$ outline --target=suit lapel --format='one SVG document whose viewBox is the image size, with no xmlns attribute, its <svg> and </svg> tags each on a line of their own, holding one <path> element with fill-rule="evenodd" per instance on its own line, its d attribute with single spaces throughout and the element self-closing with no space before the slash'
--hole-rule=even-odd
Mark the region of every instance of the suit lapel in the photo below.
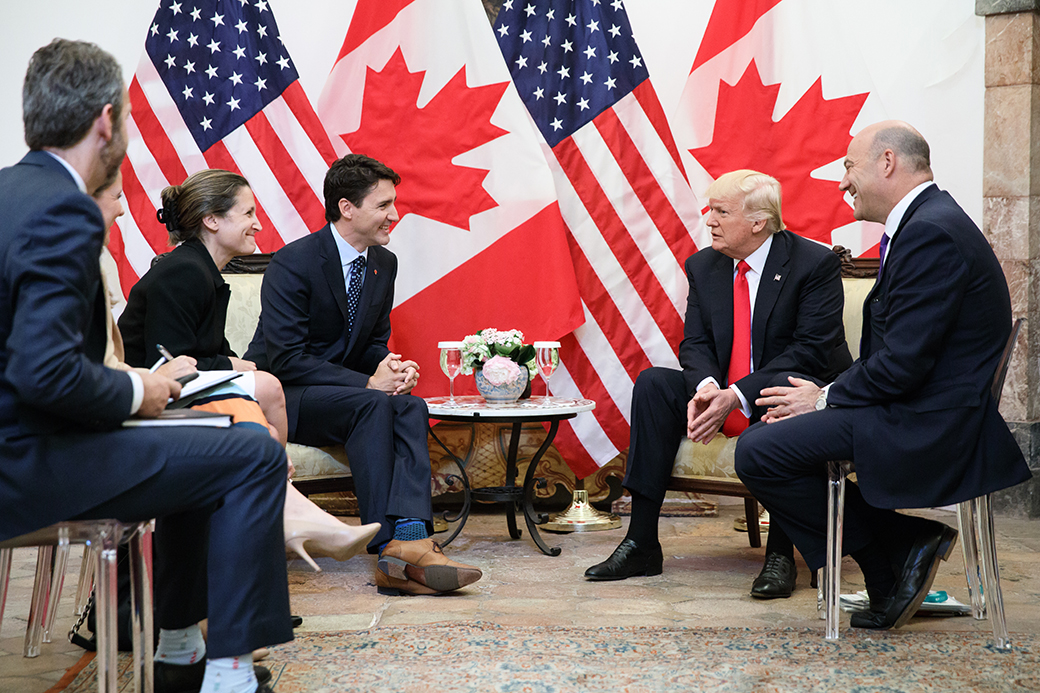
<svg viewBox="0 0 1040 693">
<path fill-rule="evenodd" d="M 366 322 L 372 313 L 371 309 L 375 296 L 382 296 L 381 283 L 385 280 L 386 273 L 379 274 L 382 268 L 381 255 L 378 249 L 374 246 L 368 249 L 368 256 L 365 269 L 365 275 L 361 293 L 358 300 L 357 312 L 355 318 L 355 323 L 349 338 L 347 349 L 348 355 L 352 351 L 361 334 L 366 332 Z"/>
<path fill-rule="evenodd" d="M 322 270 L 338 307 L 345 322 L 347 318 L 347 302 L 345 280 L 343 275 L 342 264 L 338 249 L 331 234 L 336 232 L 328 225 L 318 232 Z"/>
<path fill-rule="evenodd" d="M 862 358 L 871 352 L 870 338 L 871 332 L 871 308 L 887 290 L 892 276 L 886 272 L 875 284 L 865 299 L 862 312 L 863 320 L 860 350 Z M 891 258 L 892 254 L 898 243 L 900 232 L 923 203 L 942 192 L 934 183 L 929 187 L 925 188 L 909 205 L 889 243 L 886 257 Z"/>
<path fill-rule="evenodd" d="M 712 306 L 711 315 L 711 324 L 719 366 L 724 377 L 727 372 L 732 349 L 733 333 L 733 259 L 719 253 L 712 268 L 709 283 Z"/>
<path fill-rule="evenodd" d="M 752 359 L 756 369 L 760 366 L 764 348 L 766 325 L 782 288 L 787 278 L 787 267 L 790 257 L 787 236 L 781 231 L 774 235 L 772 244 L 760 278 L 756 297 L 752 329 Z"/>
</svg>

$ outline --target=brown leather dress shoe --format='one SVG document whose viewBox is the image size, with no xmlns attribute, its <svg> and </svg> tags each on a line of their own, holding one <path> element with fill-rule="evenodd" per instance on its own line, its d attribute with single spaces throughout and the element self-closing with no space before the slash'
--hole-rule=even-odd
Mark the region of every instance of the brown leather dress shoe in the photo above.
<svg viewBox="0 0 1040 693">
<path fill-rule="evenodd" d="M 413 594 L 431 594 L 449 591 L 474 583 L 482 577 L 480 569 L 450 560 L 443 553 L 440 546 L 431 538 L 421 540 L 407 541 L 392 540 L 384 547 L 377 564 L 377 585 L 382 593 L 385 588 Z M 379 578 L 380 573 L 389 580 Z"/>
</svg>

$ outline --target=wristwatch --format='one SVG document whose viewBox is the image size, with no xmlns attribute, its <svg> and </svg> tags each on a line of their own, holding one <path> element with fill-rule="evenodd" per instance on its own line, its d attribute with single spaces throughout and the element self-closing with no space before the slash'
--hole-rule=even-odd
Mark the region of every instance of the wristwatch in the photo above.
<svg viewBox="0 0 1040 693">
<path fill-rule="evenodd" d="M 816 400 L 815 405 L 815 411 L 821 411 L 827 407 L 827 389 L 825 388 L 821 390 L 821 391 Z"/>
</svg>

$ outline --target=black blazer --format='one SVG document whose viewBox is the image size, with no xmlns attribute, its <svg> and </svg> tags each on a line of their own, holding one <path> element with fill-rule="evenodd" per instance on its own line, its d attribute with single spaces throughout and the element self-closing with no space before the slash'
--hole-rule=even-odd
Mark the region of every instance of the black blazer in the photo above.
<svg viewBox="0 0 1040 693">
<path fill-rule="evenodd" d="M 17 165 L 0 170 L 0 540 L 75 516 L 139 484 L 162 468 L 164 461 L 111 453 L 116 433 L 92 436 L 98 455 L 72 458 L 59 454 L 65 434 L 115 427 L 128 416 L 134 393 L 129 375 L 102 366 L 107 331 L 104 312 L 108 309 L 101 285 L 98 259 L 104 236 L 103 219 L 94 201 L 78 189 L 71 175 L 46 152 L 29 152 Z"/>
<path fill-rule="evenodd" d="M 381 246 L 370 246 L 354 329 L 348 335 L 346 328 L 347 301 L 345 280 L 332 226 L 326 225 L 323 229 L 290 243 L 275 253 L 266 271 L 261 291 L 261 315 L 256 331 L 245 357 L 278 377 L 285 387 L 290 430 L 294 430 L 302 388 L 292 386 L 337 385 L 364 388 L 380 362 L 389 352 L 390 318 L 397 267 L 396 255 Z"/>
<path fill-rule="evenodd" d="M 224 335 L 231 289 L 222 277 L 211 256 L 200 239 L 193 239 L 185 242 L 157 261 L 130 291 L 126 307 L 119 320 L 119 327 L 124 342 L 125 362 L 134 367 L 149 367 L 159 359 L 156 344 L 162 344 L 174 355 L 187 355 L 196 358 L 199 370 L 228 370 L 232 368 L 229 356 L 235 356 Z"/>
<path fill-rule="evenodd" d="M 989 393 L 994 372 L 1011 328 L 1010 296 L 1001 266 L 981 232 L 949 194 L 932 185 L 913 201 L 890 243 L 883 275 L 865 301 L 861 358 L 832 384 L 827 401 L 834 406 L 864 408 L 853 420 L 855 461 L 861 490 L 870 504 L 885 508 L 945 506 L 1019 483 L 1031 477 L 1023 456 Z"/>
<path fill-rule="evenodd" d="M 751 406 L 753 424 L 765 411 L 753 404 L 761 390 L 774 384 L 780 373 L 795 372 L 828 381 L 847 367 L 852 361 L 845 339 L 842 318 L 844 295 L 840 274 L 840 260 L 830 249 L 783 230 L 774 235 L 755 300 L 752 327 L 752 359 L 755 370 L 736 384 Z M 679 356 L 689 397 L 693 396 L 699 383 L 710 375 L 725 387 L 733 336 L 733 259 L 709 247 L 697 252 L 686 261 L 686 272 L 689 283 L 688 305 Z"/>
</svg>

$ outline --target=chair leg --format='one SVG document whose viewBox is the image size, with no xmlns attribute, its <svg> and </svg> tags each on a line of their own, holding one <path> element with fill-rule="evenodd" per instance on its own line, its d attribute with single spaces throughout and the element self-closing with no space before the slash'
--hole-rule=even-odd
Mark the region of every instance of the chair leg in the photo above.
<svg viewBox="0 0 1040 693">
<path fill-rule="evenodd" d="M 0 629 L 2 629 L 3 618 L 9 582 L 12 554 L 12 549 L 0 549 Z"/>
<path fill-rule="evenodd" d="M 59 530 L 59 542 L 55 548 L 49 599 L 45 615 L 42 639 L 44 643 L 51 643 L 51 633 L 60 601 L 69 555 L 71 549 L 67 530 Z"/>
<path fill-rule="evenodd" d="M 40 546 L 38 549 L 37 564 L 27 629 L 25 637 L 23 653 L 24 657 L 31 658 L 39 656 L 43 633 L 45 616 L 48 608 L 49 593 L 51 585 L 51 570 L 54 546 Z"/>
<path fill-rule="evenodd" d="M 957 507 L 957 514 L 961 547 L 963 556 L 965 575 L 973 616 L 977 621 L 986 618 L 985 598 L 981 585 L 981 567 L 979 559 L 977 537 L 977 505 L 975 499 L 959 503 Z"/>
<path fill-rule="evenodd" d="M 982 561 L 982 570 L 986 608 L 993 631 L 994 647 L 999 650 L 1011 650 L 1011 645 L 1006 624 L 996 551 L 992 509 L 988 495 L 977 497 L 977 523 Z"/>
<path fill-rule="evenodd" d="M 761 527 L 759 519 L 759 508 L 757 500 L 753 498 L 745 498 L 744 502 L 749 541 L 751 548 L 758 548 L 762 546 L 761 535 Z"/>
<path fill-rule="evenodd" d="M 823 578 L 820 583 L 824 596 L 824 603 L 826 619 L 826 629 L 825 638 L 829 640 L 839 639 L 840 611 L 839 605 L 840 593 L 840 570 L 842 551 L 845 482 L 849 463 L 838 461 L 829 461 L 827 466 L 828 474 L 827 556 Z"/>
<path fill-rule="evenodd" d="M 85 545 L 84 547 L 76 598 L 76 617 L 80 616 L 85 609 L 89 598 L 94 578 L 94 568 L 96 561 L 91 545 Z"/>
<path fill-rule="evenodd" d="M 118 674 L 117 661 L 118 640 L 117 623 L 117 606 L 118 598 L 116 545 L 118 541 L 118 527 L 108 526 L 99 530 L 97 539 L 100 546 L 96 585 L 97 667 L 98 693 L 117 693 Z"/>
<path fill-rule="evenodd" d="M 151 531 L 150 523 L 142 523 L 135 528 L 130 544 L 131 602 L 134 671 L 134 690 L 152 693 L 154 688 L 153 673 L 153 633 Z"/>
</svg>

